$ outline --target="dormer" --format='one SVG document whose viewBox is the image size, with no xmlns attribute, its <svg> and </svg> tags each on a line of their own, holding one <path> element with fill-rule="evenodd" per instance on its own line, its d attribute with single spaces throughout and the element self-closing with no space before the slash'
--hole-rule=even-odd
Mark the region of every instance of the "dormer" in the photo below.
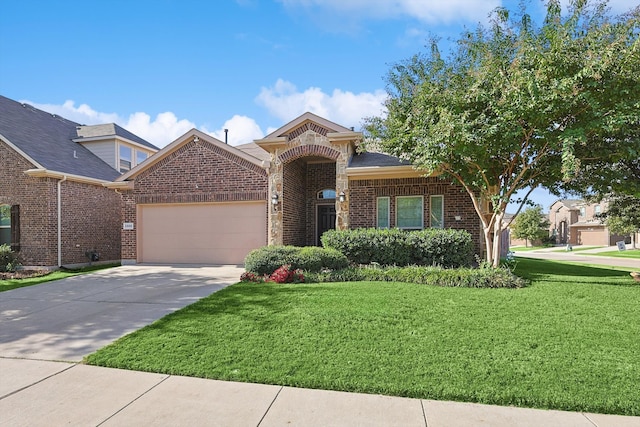
<svg viewBox="0 0 640 427">
<path fill-rule="evenodd" d="M 73 140 L 85 147 L 102 160 L 121 173 L 126 172 L 142 162 L 159 150 L 156 146 L 135 135 L 114 123 L 109 124 L 91 125 L 81 125 L 76 127 L 78 137 Z"/>
</svg>

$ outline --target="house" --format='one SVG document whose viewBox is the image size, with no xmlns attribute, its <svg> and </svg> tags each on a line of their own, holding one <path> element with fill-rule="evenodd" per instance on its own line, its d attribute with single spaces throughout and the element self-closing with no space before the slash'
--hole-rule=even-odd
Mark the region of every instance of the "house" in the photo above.
<svg viewBox="0 0 640 427">
<path fill-rule="evenodd" d="M 343 229 L 363 227 L 396 227 L 408 230 L 422 229 L 427 227 L 465 229 L 471 233 L 477 252 L 482 252 L 480 224 L 470 199 L 462 187 L 434 176 L 425 177 L 408 163 L 380 153 L 359 153 L 356 149 L 362 134 L 310 113 L 305 113 L 262 139 L 234 148 L 194 128 L 139 165 L 135 166 L 108 185 L 119 192 L 123 199 L 122 262 L 241 264 L 249 250 L 268 244 L 318 245 L 323 232 L 334 228 Z"/>
<path fill-rule="evenodd" d="M 619 241 L 630 240 L 624 236 L 612 234 L 602 220 L 596 218 L 596 215 L 607 210 L 607 202 L 605 201 L 598 203 L 589 203 L 581 199 L 564 199 L 555 201 L 550 207 L 549 213 L 550 227 L 550 235 L 556 237 L 556 243 L 561 244 L 607 246 L 614 245 Z"/>
<path fill-rule="evenodd" d="M 89 261 L 119 261 L 121 254 L 121 196 L 104 185 L 119 177 L 122 170 L 134 167 L 159 149 L 115 124 L 92 126 L 84 126 L 25 104 L 0 96 L 0 244 L 7 244 L 20 253 L 22 265 L 47 268 L 85 263 Z"/>
</svg>

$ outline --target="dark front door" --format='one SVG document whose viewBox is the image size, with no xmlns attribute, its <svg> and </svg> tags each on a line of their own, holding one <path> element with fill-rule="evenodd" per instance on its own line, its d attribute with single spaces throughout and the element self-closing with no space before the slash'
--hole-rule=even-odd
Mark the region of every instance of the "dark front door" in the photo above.
<svg viewBox="0 0 640 427">
<path fill-rule="evenodd" d="M 317 238 L 316 245 L 321 246 L 320 238 L 324 232 L 328 230 L 335 229 L 336 218 L 336 214 L 335 205 L 318 205 L 317 210 Z"/>
</svg>

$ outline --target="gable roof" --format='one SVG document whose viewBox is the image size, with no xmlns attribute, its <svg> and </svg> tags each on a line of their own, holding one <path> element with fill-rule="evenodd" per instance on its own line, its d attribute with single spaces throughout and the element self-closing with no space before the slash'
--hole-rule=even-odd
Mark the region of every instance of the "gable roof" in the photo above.
<svg viewBox="0 0 640 427">
<path fill-rule="evenodd" d="M 578 210 L 580 206 L 584 204 L 585 202 L 584 200 L 580 199 L 559 199 L 550 205 L 550 209 L 555 205 L 559 203 L 562 205 L 555 209 L 561 209 L 559 208 L 564 207 L 570 210 Z"/>
<path fill-rule="evenodd" d="M 258 166 L 264 169 L 268 167 L 268 160 L 263 160 L 237 148 L 229 145 L 209 135 L 194 128 L 189 131 L 174 141 L 140 164 L 118 177 L 113 184 L 107 186 L 115 188 L 124 187 L 127 181 L 135 177 L 145 170 L 156 164 L 178 149 L 192 141 L 201 139 L 218 147 L 225 150 L 234 155 Z"/>
<path fill-rule="evenodd" d="M 76 128 L 79 124 L 58 116 L 12 100 L 0 95 L 0 139 L 17 151 L 38 169 L 101 180 L 111 181 L 121 174 L 80 144 L 73 142 L 73 138 L 77 137 Z"/>
<path fill-rule="evenodd" d="M 313 122 L 325 128 L 330 132 L 352 132 L 352 130 L 328 120 L 309 112 L 306 112 L 298 117 L 279 128 L 263 138 L 264 140 L 285 136 L 298 128 L 307 122 Z"/>
</svg>

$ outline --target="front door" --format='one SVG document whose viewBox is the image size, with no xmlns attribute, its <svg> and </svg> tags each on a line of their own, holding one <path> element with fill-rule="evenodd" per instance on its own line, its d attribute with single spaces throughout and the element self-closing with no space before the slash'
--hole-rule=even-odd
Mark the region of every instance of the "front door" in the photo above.
<svg viewBox="0 0 640 427">
<path fill-rule="evenodd" d="M 335 229 L 336 219 L 336 214 L 335 205 L 317 205 L 317 238 L 316 245 L 321 246 L 320 238 L 324 232 L 328 230 Z"/>
</svg>

